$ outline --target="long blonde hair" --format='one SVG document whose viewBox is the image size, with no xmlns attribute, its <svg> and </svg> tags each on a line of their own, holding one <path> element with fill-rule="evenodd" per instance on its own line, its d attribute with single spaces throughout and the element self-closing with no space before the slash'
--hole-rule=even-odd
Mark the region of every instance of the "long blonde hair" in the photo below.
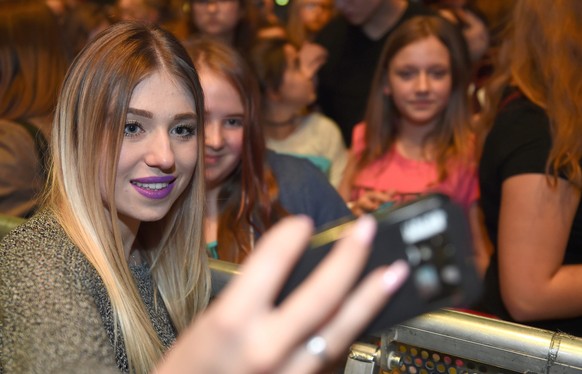
<svg viewBox="0 0 582 374">
<path fill-rule="evenodd" d="M 365 136 L 366 148 L 360 157 L 358 164 L 359 170 L 388 152 L 396 140 L 398 133 L 398 119 L 399 115 L 392 99 L 384 94 L 384 86 L 388 76 L 389 65 L 397 53 L 406 46 L 420 40 L 433 36 L 445 45 L 450 55 L 452 78 L 452 89 L 449 101 L 436 127 L 425 139 L 425 143 L 430 141 L 434 148 L 435 159 L 440 182 L 447 177 L 448 161 L 454 158 L 457 160 L 471 153 L 471 126 L 469 97 L 467 93 L 470 76 L 470 61 L 466 45 L 462 38 L 462 34 L 449 22 L 439 17 L 433 16 L 416 16 L 398 27 L 387 40 L 378 64 L 372 86 L 365 116 L 366 130 Z"/>
<path fill-rule="evenodd" d="M 582 58 L 582 2 L 575 0 L 518 0 L 515 4 L 512 19 L 506 31 L 506 38 L 496 66 L 496 72 L 488 88 L 488 96 L 486 112 L 484 119 L 485 133 L 492 125 L 504 88 L 512 83 L 532 102 L 545 109 L 549 118 L 552 144 L 546 167 L 547 174 L 557 178 L 559 173 L 564 173 L 571 183 L 582 189 L 582 171 L 579 163 L 582 158 L 582 72 L 579 65 Z"/>
<path fill-rule="evenodd" d="M 119 23 L 102 32 L 77 57 L 66 77 L 55 116 L 52 144 L 54 152 L 46 203 L 72 240 L 95 268 L 102 279 L 111 301 L 117 338 L 123 337 L 131 372 L 143 373 L 151 371 L 166 349 L 159 339 L 136 287 L 125 256 L 114 197 L 114 185 L 128 106 L 134 89 L 139 82 L 155 72 L 162 70 L 173 76 L 194 98 L 200 124 L 203 120 L 204 107 L 200 82 L 189 57 L 178 41 L 168 33 L 158 28 L 132 23 Z M 209 290 L 209 273 L 202 239 L 204 178 L 202 161 L 204 157 L 204 139 L 203 126 L 198 126 L 198 163 L 192 181 L 162 221 L 142 224 L 136 238 L 145 246 L 144 254 L 150 266 L 153 279 L 178 332 L 182 331 L 199 311 L 207 305 Z M 104 186 L 105 196 L 101 197 L 100 184 Z"/>
</svg>

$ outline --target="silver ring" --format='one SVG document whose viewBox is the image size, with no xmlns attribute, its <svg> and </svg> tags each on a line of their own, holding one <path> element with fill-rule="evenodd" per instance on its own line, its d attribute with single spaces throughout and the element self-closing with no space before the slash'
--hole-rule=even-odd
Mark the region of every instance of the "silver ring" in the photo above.
<svg viewBox="0 0 582 374">
<path fill-rule="evenodd" d="M 324 361 L 327 361 L 326 348 L 327 350 L 327 341 L 323 337 L 319 335 L 315 335 L 308 340 L 305 346 L 308 353 L 321 359 Z"/>
</svg>

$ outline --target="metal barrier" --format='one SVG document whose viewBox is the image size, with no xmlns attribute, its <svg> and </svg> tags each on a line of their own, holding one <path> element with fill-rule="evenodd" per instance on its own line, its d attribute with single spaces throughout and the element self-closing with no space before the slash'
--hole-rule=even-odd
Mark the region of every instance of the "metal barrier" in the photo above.
<svg viewBox="0 0 582 374">
<path fill-rule="evenodd" d="M 233 263 L 219 260 L 215 259 L 209 259 L 209 265 L 211 272 L 211 285 L 212 287 L 211 294 L 214 298 L 230 280 L 233 276 L 239 273 L 237 265 Z"/>
<path fill-rule="evenodd" d="M 381 336 L 381 346 L 373 360 L 379 363 L 377 371 L 369 373 L 378 373 L 382 370 L 392 373 L 426 374 L 435 373 L 443 374 L 486 373 L 582 373 L 582 339 L 562 333 L 549 331 L 472 314 L 445 309 L 423 315 L 394 327 Z M 353 344 L 348 361 L 355 360 L 360 349 L 358 344 Z"/>
<path fill-rule="evenodd" d="M 381 372 L 419 374 L 530 373 L 543 374 L 559 374 L 582 373 L 582 338 L 575 337 L 562 333 L 549 331 L 472 314 L 444 309 L 425 314 L 395 326 L 382 335 L 378 345 L 361 342 L 352 345 L 346 363 L 344 374 L 376 374 Z M 237 271 L 237 265 L 222 261 L 210 260 L 213 285 L 213 295 L 217 294 L 220 290 Z"/>
<path fill-rule="evenodd" d="M 380 348 L 376 345 L 358 342 L 352 345 L 349 352 L 344 374 L 374 374 L 379 372 L 381 356 Z"/>
</svg>

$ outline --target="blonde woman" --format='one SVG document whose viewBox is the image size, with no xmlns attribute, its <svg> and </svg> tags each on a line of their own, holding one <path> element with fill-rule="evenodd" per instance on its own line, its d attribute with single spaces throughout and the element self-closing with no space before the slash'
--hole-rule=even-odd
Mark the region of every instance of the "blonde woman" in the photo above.
<svg viewBox="0 0 582 374">
<path fill-rule="evenodd" d="M 67 74 L 56 112 L 52 141 L 53 153 L 50 184 L 42 211 L 4 238 L 0 246 L 0 365 L 4 373 L 69 372 L 199 373 L 314 372 L 324 364 L 318 354 L 337 357 L 369 322 L 408 273 L 404 264 L 380 268 L 358 287 L 353 288 L 366 257 L 366 250 L 374 231 L 373 219 L 362 219 L 353 232 L 330 255 L 318 274 L 277 308 L 273 307 L 277 291 L 310 237 L 310 221 L 301 217 L 289 218 L 266 234 L 238 277 L 203 314 L 209 298 L 209 274 L 202 233 L 204 213 L 204 106 L 200 82 L 186 51 L 172 35 L 153 26 L 121 22 L 102 32 L 83 50 Z M 311 349 L 306 344 L 314 334 L 326 343 L 324 351 Z M 337 269 L 343 270 L 341 279 L 336 278 Z"/>
</svg>

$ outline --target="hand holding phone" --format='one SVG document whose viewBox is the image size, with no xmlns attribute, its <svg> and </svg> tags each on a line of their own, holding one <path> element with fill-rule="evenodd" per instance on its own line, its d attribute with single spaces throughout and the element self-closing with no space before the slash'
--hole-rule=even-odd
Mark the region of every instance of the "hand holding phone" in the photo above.
<svg viewBox="0 0 582 374">
<path fill-rule="evenodd" d="M 431 194 L 410 202 L 377 212 L 374 216 L 378 222 L 377 232 L 372 244 L 372 251 L 361 277 L 381 265 L 390 264 L 398 259 L 407 260 L 411 271 L 408 279 L 398 292 L 365 331 L 368 336 L 378 334 L 392 326 L 423 313 L 443 307 L 467 307 L 478 299 L 481 289 L 481 281 L 472 259 L 472 241 L 466 215 L 462 208 L 449 200 L 446 196 L 439 194 Z M 289 278 L 278 299 L 279 303 L 300 284 L 325 256 L 334 242 L 342 237 L 342 232 L 353 224 L 354 220 L 341 220 L 320 231 L 313 236 L 310 247 L 305 252 Z"/>
</svg>

